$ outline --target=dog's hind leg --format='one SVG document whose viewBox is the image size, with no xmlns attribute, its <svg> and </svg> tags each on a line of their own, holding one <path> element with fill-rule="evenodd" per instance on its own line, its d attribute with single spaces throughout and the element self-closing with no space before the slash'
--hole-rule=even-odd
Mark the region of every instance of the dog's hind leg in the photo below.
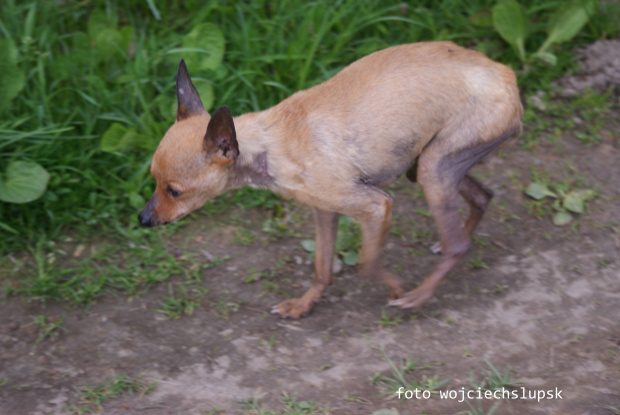
<svg viewBox="0 0 620 415">
<path fill-rule="evenodd" d="M 485 209 L 491 199 L 492 193 L 476 180 L 466 174 L 468 170 L 503 142 L 519 131 L 517 127 L 495 139 L 481 143 L 476 146 L 455 151 L 449 140 L 439 140 L 432 143 L 423 151 L 418 160 L 417 181 L 422 187 L 430 210 L 438 229 L 442 256 L 438 265 L 431 275 L 427 277 L 419 287 L 407 293 L 401 298 L 390 302 L 391 305 L 407 308 L 420 306 L 433 296 L 434 292 L 446 276 L 450 272 L 469 250 L 471 242 L 471 234 L 481 219 Z M 464 227 L 458 211 L 458 201 L 457 196 L 460 192 L 472 209 Z"/>
<path fill-rule="evenodd" d="M 494 194 L 492 190 L 491 190 L 469 174 L 465 174 L 463 179 L 459 186 L 459 192 L 468 204 L 470 208 L 470 214 L 465 223 L 465 231 L 471 236 L 482 218 Z"/>
<path fill-rule="evenodd" d="M 466 173 L 458 188 L 459 193 L 468 204 L 470 209 L 470 214 L 465 224 L 465 230 L 471 236 L 482 218 L 494 194 L 495 193 L 469 174 Z M 417 158 L 406 173 L 406 177 L 413 183 L 417 182 L 417 176 L 418 160 Z M 440 242 L 437 242 L 429 248 L 433 253 L 440 254 L 441 250 Z"/>
</svg>

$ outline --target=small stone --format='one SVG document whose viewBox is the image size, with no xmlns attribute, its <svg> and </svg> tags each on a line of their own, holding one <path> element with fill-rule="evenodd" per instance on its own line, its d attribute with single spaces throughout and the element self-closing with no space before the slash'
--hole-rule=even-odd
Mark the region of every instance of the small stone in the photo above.
<svg viewBox="0 0 620 415">
<path fill-rule="evenodd" d="M 338 257 L 334 257 L 333 263 L 332 266 L 332 272 L 333 274 L 337 274 L 341 272 L 343 268 L 343 263 Z"/>
</svg>

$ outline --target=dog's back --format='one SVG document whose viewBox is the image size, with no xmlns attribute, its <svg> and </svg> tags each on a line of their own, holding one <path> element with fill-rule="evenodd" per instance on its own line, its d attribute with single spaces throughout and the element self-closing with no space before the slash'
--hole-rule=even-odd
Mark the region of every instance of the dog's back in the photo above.
<svg viewBox="0 0 620 415">
<path fill-rule="evenodd" d="M 274 118 L 268 123 L 299 133 L 282 141 L 282 151 L 295 160 L 295 153 L 310 151 L 330 166 L 330 172 L 341 177 L 355 177 L 376 185 L 387 184 L 403 174 L 431 140 L 449 140 L 454 150 L 475 146 L 495 138 L 519 125 L 522 112 L 514 71 L 504 65 L 492 61 L 479 52 L 462 48 L 451 42 L 430 42 L 397 46 L 376 52 L 353 63 L 329 80 L 312 88 L 298 92 L 266 112 L 266 116 Z"/>
</svg>

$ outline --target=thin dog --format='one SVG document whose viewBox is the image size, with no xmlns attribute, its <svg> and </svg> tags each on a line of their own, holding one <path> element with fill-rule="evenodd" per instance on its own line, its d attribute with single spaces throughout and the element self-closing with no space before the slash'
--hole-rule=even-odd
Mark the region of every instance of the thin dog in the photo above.
<svg viewBox="0 0 620 415">
<path fill-rule="evenodd" d="M 283 317 L 297 318 L 309 312 L 332 281 L 332 263 L 337 230 L 338 213 L 348 215 L 360 223 L 362 235 L 360 274 L 373 277 L 388 287 L 392 305 L 404 308 L 420 306 L 432 297 L 438 286 L 470 248 L 471 237 L 494 193 L 467 173 L 470 168 L 508 139 L 520 134 L 523 109 L 514 72 L 506 66 L 492 61 L 479 52 L 462 48 L 451 42 L 429 42 L 396 46 L 373 53 L 351 64 L 330 79 L 314 87 L 298 92 L 271 108 L 234 117 L 225 105 L 211 115 L 206 111 L 182 60 L 177 73 L 177 118 L 161 141 L 152 159 L 151 172 L 157 183 L 155 192 L 138 217 L 143 226 L 156 226 L 179 219 L 225 191 L 248 185 L 272 190 L 286 199 L 291 198 L 313 207 L 316 227 L 315 277 L 311 288 L 299 298 L 287 300 L 275 306 L 272 311 Z M 405 293 L 398 278 L 380 265 L 380 250 L 390 222 L 392 198 L 381 189 L 403 175 L 421 185 L 429 208 L 438 229 L 442 256 L 435 270 L 414 290 Z M 457 207 L 459 193 L 471 208 L 463 226 Z"/>
</svg>

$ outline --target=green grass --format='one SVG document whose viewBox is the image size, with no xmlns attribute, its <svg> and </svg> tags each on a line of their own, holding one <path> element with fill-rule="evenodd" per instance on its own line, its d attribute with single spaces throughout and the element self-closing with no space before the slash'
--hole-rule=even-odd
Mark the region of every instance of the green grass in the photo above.
<svg viewBox="0 0 620 415">
<path fill-rule="evenodd" d="M 73 405 L 68 408 L 71 413 L 78 415 L 96 413 L 102 413 L 102 403 L 107 400 L 127 394 L 137 393 L 148 394 L 155 388 L 155 383 L 147 384 L 139 379 L 134 379 L 127 375 L 122 374 L 111 378 L 107 381 L 96 385 L 89 385 L 78 388 L 79 394 L 79 401 L 77 405 Z"/>
<path fill-rule="evenodd" d="M 38 162 L 51 176 L 45 192 L 41 198 L 27 204 L 0 203 L 0 254 L 18 254 L 0 262 L 0 278 L 7 291 L 41 300 L 60 299 L 76 304 L 88 304 L 108 291 L 138 295 L 151 285 L 179 274 L 184 281 L 200 276 L 200 261 L 172 256 L 163 240 L 183 224 L 152 230 L 139 229 L 136 215 L 153 192 L 154 182 L 149 173 L 150 159 L 162 135 L 174 119 L 176 65 L 181 57 L 192 57 L 187 35 L 209 23 L 217 25 L 225 42 L 221 63 L 210 66 L 194 64 L 189 69 L 209 110 L 225 103 L 237 114 L 268 108 L 296 91 L 320 83 L 351 62 L 378 49 L 406 42 L 448 39 L 479 50 L 515 68 L 524 93 L 550 89 L 549 83 L 573 64 L 571 50 L 575 45 L 617 36 L 618 28 L 613 19 L 620 7 L 616 4 L 600 4 L 598 12 L 572 41 L 552 46 L 559 63 L 553 67 L 535 61 L 523 64 L 515 52 L 484 19 L 496 2 L 489 0 L 422 0 L 413 4 L 375 0 L 323 2 L 292 0 L 233 2 L 172 0 L 159 10 L 156 2 L 99 0 L 86 2 L 4 1 L 0 21 L 0 40 L 15 44 L 15 70 L 1 72 L 0 76 L 17 71 L 23 74 L 23 90 L 0 107 L 0 181 L 9 163 L 19 160 Z M 207 202 L 203 214 L 216 215 L 235 207 L 267 209 L 273 218 L 263 226 L 271 236 L 296 235 L 296 229 L 282 219 L 287 205 L 273 193 L 246 188 Z M 533 50 L 546 38 L 545 23 L 562 0 L 551 0 L 543 4 L 528 0 L 521 2 L 530 25 L 526 49 Z M 596 109 L 605 106 L 606 98 L 590 94 L 576 103 L 581 118 L 588 121 L 577 137 L 589 145 L 598 143 Z M 103 248 L 77 259 L 58 253 L 55 244 L 68 238 L 89 245 L 89 241 L 103 239 Z M 341 234 L 349 237 L 340 254 L 354 264 L 359 237 L 355 226 L 342 222 Z M 543 124 L 534 132 L 572 128 L 570 123 L 550 125 L 534 110 L 526 117 Z M 163 302 L 170 305 L 169 313 L 186 312 L 194 302 L 176 305 L 174 294 Z M 252 235 L 239 233 L 239 243 L 252 243 Z M 122 140 L 110 141 L 110 131 L 122 131 Z M 525 142 L 536 145 L 538 137 Z M 413 235 L 415 241 L 426 235 Z"/>
<path fill-rule="evenodd" d="M 242 408 L 237 412 L 241 414 L 254 415 L 329 415 L 329 410 L 321 408 L 311 401 L 300 401 L 295 397 L 285 393 L 280 398 L 282 406 L 282 409 L 276 411 L 268 409 L 255 398 L 246 399 L 238 402 Z"/>
<path fill-rule="evenodd" d="M 380 386 L 385 389 L 387 394 L 392 395 L 396 394 L 401 388 L 405 390 L 436 391 L 450 382 L 451 378 L 440 379 L 438 375 L 431 376 L 423 375 L 418 379 L 410 379 L 413 372 L 432 368 L 430 365 L 420 365 L 417 360 L 410 360 L 404 359 L 399 366 L 390 358 L 382 347 L 378 349 L 381 352 L 383 359 L 389 363 L 391 370 L 391 376 L 380 373 L 375 374 L 371 379 L 372 384 Z"/>
<path fill-rule="evenodd" d="M 206 270 L 221 264 L 226 258 L 217 258 L 204 263 L 204 258 L 191 254 L 176 257 L 171 254 L 165 236 L 167 232 L 149 233 L 140 237 L 133 235 L 127 238 L 116 237 L 103 240 L 87 249 L 77 258 L 63 247 L 66 243 L 56 243 L 43 239 L 37 243 L 31 253 L 8 268 L 8 264 L 1 268 L 7 271 L 3 282 L 8 295 L 21 294 L 35 301 L 61 300 L 71 305 L 87 305 L 102 295 L 119 293 L 131 296 L 138 296 L 154 284 L 170 280 L 175 277 L 182 285 L 162 299 L 161 311 L 173 318 L 181 314 L 191 314 L 192 307 L 207 291 L 202 280 Z"/>
</svg>

